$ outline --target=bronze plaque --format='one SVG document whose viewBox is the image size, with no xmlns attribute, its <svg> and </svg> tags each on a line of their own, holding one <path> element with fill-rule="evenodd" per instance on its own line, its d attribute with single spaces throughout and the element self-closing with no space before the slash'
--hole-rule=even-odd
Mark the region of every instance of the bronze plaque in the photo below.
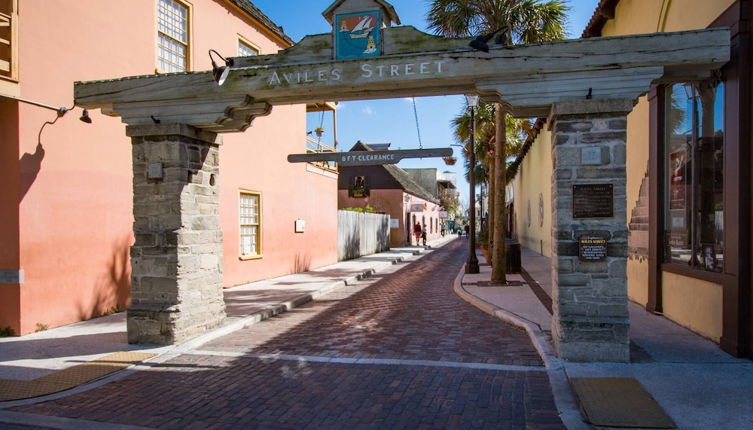
<svg viewBox="0 0 753 430">
<path fill-rule="evenodd" d="M 583 236 L 578 238 L 578 256 L 580 261 L 593 262 L 604 261 L 607 256 L 607 238 L 596 236 Z"/>
<path fill-rule="evenodd" d="M 613 184 L 577 184 L 573 186 L 573 218 L 610 218 L 614 216 L 614 209 Z"/>
</svg>

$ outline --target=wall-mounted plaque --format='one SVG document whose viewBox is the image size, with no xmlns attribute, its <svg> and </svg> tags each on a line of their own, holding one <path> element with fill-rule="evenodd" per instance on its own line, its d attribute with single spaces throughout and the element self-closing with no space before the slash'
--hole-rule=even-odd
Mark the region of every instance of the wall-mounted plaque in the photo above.
<svg viewBox="0 0 753 430">
<path fill-rule="evenodd" d="M 582 236 L 578 238 L 578 252 L 579 260 L 589 262 L 593 262 L 604 261 L 607 256 L 607 238 L 596 236 Z"/>
<path fill-rule="evenodd" d="M 610 218 L 614 216 L 614 209 L 613 184 L 577 184 L 573 186 L 573 218 Z"/>
</svg>

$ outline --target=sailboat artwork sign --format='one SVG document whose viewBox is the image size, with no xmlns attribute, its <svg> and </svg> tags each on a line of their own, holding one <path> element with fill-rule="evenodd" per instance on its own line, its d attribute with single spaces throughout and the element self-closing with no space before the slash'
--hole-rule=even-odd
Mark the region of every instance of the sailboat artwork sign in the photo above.
<svg viewBox="0 0 753 430">
<path fill-rule="evenodd" d="M 377 57 L 381 55 L 381 34 L 379 26 L 381 22 L 380 11 L 370 11 L 336 15 L 335 20 L 335 56 L 337 60 L 366 58 Z"/>
</svg>

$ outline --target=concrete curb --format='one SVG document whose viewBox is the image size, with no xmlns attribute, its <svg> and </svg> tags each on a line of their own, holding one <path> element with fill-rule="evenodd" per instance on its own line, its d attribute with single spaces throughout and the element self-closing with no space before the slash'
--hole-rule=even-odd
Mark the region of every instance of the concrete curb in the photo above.
<svg viewBox="0 0 753 430">
<path fill-rule="evenodd" d="M 3 413 L 11 413 L 2 409 L 30 405 L 66 397 L 88 391 L 124 378 L 140 370 L 149 368 L 149 364 L 157 364 L 166 362 L 190 350 L 195 349 L 204 344 L 218 338 L 281 314 L 307 303 L 340 287 L 352 285 L 396 264 L 407 261 L 415 261 L 430 253 L 433 249 L 440 248 L 452 241 L 451 237 L 429 247 L 413 251 L 408 260 L 403 256 L 397 256 L 388 261 L 376 262 L 355 275 L 335 281 L 315 291 L 297 296 L 292 299 L 258 311 L 246 317 L 229 319 L 226 324 L 214 330 L 179 344 L 157 348 L 156 356 L 122 370 L 62 392 L 28 399 L 0 402 L 0 423 L 5 422 Z M 13 423 L 29 425 L 40 425 L 32 421 L 26 422 L 7 421 Z M 73 426 L 54 428 L 95 428 L 94 427 Z M 38 417 L 32 414 L 13 415 L 19 419 L 26 415 L 33 417 Z M 52 426 L 49 422 L 45 426 Z M 111 427 L 115 430 L 120 427 Z M 125 429 L 130 427 L 121 427 Z"/>
<path fill-rule="evenodd" d="M 78 419 L 48 416 L 17 412 L 7 411 L 0 411 L 0 423 L 9 424 L 14 424 L 28 426 L 35 426 L 66 430 L 149 430 L 153 429 L 150 427 L 145 427 L 119 424 L 107 423 Z"/>
<path fill-rule="evenodd" d="M 539 325 L 512 312 L 480 298 L 467 291 L 462 284 L 465 268 L 462 267 L 455 279 L 453 285 L 454 292 L 463 300 L 486 313 L 512 325 L 519 327 L 525 330 L 535 348 L 542 359 L 547 370 L 554 399 L 561 419 L 567 428 L 571 430 L 589 430 L 590 426 L 583 422 L 578 403 L 573 392 L 564 366 L 559 358 L 555 354 L 548 338 Z"/>
</svg>

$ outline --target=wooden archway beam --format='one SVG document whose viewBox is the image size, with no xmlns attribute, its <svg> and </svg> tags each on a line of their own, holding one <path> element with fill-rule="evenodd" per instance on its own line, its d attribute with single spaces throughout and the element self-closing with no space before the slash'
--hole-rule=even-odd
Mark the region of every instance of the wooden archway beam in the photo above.
<svg viewBox="0 0 753 430">
<path fill-rule="evenodd" d="M 411 28 L 384 28 L 387 55 L 367 60 L 333 61 L 327 49 L 312 49 L 327 40 L 320 36 L 312 36 L 280 54 L 238 61 L 243 67 L 232 70 L 224 86 L 217 86 L 209 72 L 133 77 L 105 81 L 77 82 L 75 86 L 76 104 L 89 108 L 102 108 L 107 114 L 120 115 L 127 124 L 150 124 L 152 116 L 164 122 L 179 122 L 219 132 L 244 130 L 255 116 L 267 114 L 273 105 L 306 103 L 324 100 L 352 100 L 468 93 L 480 93 L 486 97 L 509 103 L 515 115 L 526 116 L 543 113 L 554 103 L 585 98 L 590 89 L 594 99 L 636 99 L 649 90 L 652 83 L 664 80 L 701 79 L 730 60 L 729 30 L 722 28 L 681 32 L 585 39 L 507 47 L 494 47 L 488 54 L 458 47 L 460 41 L 426 35 Z M 412 52 L 408 39 L 429 51 Z"/>
</svg>

